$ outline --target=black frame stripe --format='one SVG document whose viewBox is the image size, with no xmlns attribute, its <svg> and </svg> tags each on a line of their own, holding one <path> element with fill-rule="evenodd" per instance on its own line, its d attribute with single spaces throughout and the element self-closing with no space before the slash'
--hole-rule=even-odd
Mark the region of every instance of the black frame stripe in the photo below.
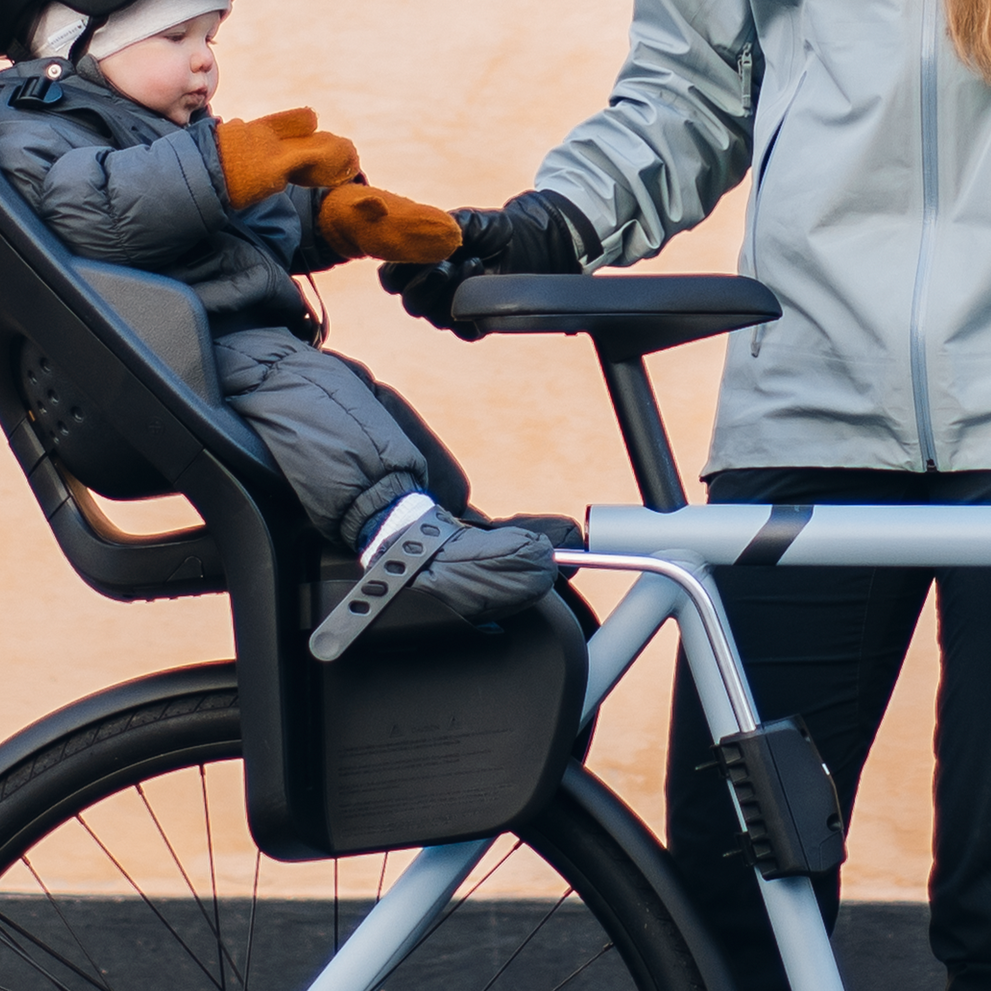
<svg viewBox="0 0 991 991">
<path fill-rule="evenodd" d="M 776 565 L 795 539 L 812 518 L 814 507 L 809 505 L 776 505 L 771 508 L 770 517 L 735 561 L 735 565 L 758 566 Z"/>
</svg>

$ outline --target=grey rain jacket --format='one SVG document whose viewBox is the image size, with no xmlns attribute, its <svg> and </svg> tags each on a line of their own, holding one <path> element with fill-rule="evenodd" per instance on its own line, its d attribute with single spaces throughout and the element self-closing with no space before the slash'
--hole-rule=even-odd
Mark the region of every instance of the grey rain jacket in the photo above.
<svg viewBox="0 0 991 991">
<path fill-rule="evenodd" d="M 216 336 L 250 326 L 281 325 L 306 334 L 304 303 L 289 273 L 325 268 L 341 260 L 317 236 L 313 222 L 321 191 L 295 188 L 238 213 L 230 208 L 214 136 L 215 120 L 203 112 L 184 128 L 112 91 L 103 80 L 96 63 L 87 57 L 80 61 L 79 72 L 66 60 L 49 59 L 21 62 L 0 74 L 0 169 L 46 224 L 78 255 L 161 273 L 189 284 L 203 302 Z M 42 77 L 51 65 L 59 65 L 64 99 L 49 109 L 9 106 L 13 82 L 30 77 Z"/>
<path fill-rule="evenodd" d="M 606 251 L 593 265 L 626 265 L 657 253 L 671 236 L 698 223 L 752 165 L 754 177 L 739 271 L 767 283 L 783 305 L 781 320 L 730 337 L 707 473 L 733 467 L 836 466 L 945 471 L 991 468 L 991 88 L 961 63 L 948 40 L 939 0 L 636 0 L 630 51 L 606 109 L 579 126 L 543 161 L 536 188 L 557 190 L 573 201 L 594 223 Z"/>
</svg>

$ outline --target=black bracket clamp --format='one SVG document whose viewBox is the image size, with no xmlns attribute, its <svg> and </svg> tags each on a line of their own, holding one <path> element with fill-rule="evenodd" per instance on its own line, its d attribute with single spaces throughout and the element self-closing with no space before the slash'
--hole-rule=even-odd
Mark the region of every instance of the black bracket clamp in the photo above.
<svg viewBox="0 0 991 991">
<path fill-rule="evenodd" d="M 845 858 L 844 827 L 835 787 L 801 717 L 795 716 L 762 724 L 757 730 L 725 737 L 713 748 L 724 776 L 728 778 L 742 810 L 746 831 L 739 836 L 747 863 L 757 868 L 765 879 L 819 874 L 841 864 Z"/>
<path fill-rule="evenodd" d="M 401 533 L 343 599 L 312 633 L 309 640 L 310 651 L 316 659 L 329 662 L 338 659 L 350 645 L 381 613 L 397 594 L 415 578 L 447 541 L 462 529 L 462 525 L 439 515 L 439 507 L 434 506 Z"/>
</svg>

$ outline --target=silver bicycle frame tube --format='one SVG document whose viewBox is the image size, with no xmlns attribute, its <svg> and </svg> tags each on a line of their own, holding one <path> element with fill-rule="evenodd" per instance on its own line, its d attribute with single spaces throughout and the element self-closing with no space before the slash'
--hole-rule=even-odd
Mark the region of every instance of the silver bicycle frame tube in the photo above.
<svg viewBox="0 0 991 991">
<path fill-rule="evenodd" d="M 705 563 L 696 554 L 680 561 L 647 557 L 589 553 L 556 552 L 558 564 L 644 572 L 637 586 L 653 574 L 664 577 L 678 589 L 671 613 L 677 618 L 685 652 L 714 742 L 732 733 L 753 731 L 760 722 L 717 591 Z M 792 991 L 843 991 L 843 985 L 809 878 L 799 877 L 766 881 L 756 872 L 760 889 Z M 747 828 L 734 791 L 729 789 L 742 831 Z M 586 706 L 597 707 L 603 699 L 586 699 Z M 615 677 L 621 677 L 625 667 Z"/>
<path fill-rule="evenodd" d="M 634 506 L 592 506 L 589 511 L 589 550 L 609 554 L 677 554 L 677 549 L 698 555 L 711 565 L 736 564 L 744 552 L 776 540 L 774 563 L 782 565 L 852 565 L 909 567 L 984 566 L 991 564 L 991 506 L 857 506 L 819 505 L 804 508 L 806 514 L 774 532 L 776 518 L 780 520 L 783 508 L 767 505 L 713 504 L 690 506 L 665 514 Z"/>
</svg>

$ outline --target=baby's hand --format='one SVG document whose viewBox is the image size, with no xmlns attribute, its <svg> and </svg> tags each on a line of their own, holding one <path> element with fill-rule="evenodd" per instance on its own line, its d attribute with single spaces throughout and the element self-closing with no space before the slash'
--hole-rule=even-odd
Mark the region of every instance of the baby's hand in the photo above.
<svg viewBox="0 0 991 991">
<path fill-rule="evenodd" d="M 321 232 L 332 248 L 344 258 L 374 257 L 385 261 L 430 264 L 446 259 L 461 243 L 461 229 L 451 216 L 437 208 L 421 204 L 381 189 L 352 183 L 330 190 L 320 210 L 318 221 Z"/>
<path fill-rule="evenodd" d="M 216 129 L 217 141 L 231 205 L 236 209 L 243 209 L 285 189 L 289 182 L 307 186 L 334 186 L 349 182 L 360 172 L 357 152 L 350 140 L 317 129 L 317 116 L 310 108 L 299 108 L 267 116 L 248 122 L 236 119 L 218 124 Z"/>
</svg>

